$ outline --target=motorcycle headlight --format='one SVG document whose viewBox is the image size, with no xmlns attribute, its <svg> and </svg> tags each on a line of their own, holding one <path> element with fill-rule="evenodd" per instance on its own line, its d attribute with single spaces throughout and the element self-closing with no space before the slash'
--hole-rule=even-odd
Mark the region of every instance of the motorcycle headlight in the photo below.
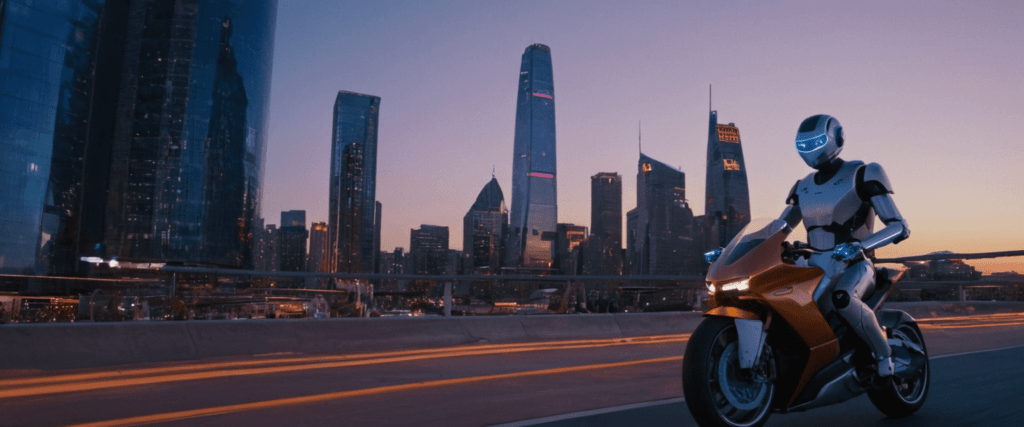
<svg viewBox="0 0 1024 427">
<path fill-rule="evenodd" d="M 707 282 L 705 283 L 708 290 L 709 294 L 714 294 L 715 292 L 715 285 L 710 282 L 705 281 Z"/>
<path fill-rule="evenodd" d="M 741 280 L 737 280 L 725 283 L 720 285 L 719 288 L 722 292 L 741 292 L 749 290 L 749 279 L 743 279 Z"/>
</svg>

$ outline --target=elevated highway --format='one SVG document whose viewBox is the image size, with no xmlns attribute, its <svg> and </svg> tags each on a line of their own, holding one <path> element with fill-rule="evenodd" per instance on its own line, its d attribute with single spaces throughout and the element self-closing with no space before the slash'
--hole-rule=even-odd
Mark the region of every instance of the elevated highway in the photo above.
<svg viewBox="0 0 1024 427">
<path fill-rule="evenodd" d="M 617 331 L 605 337 L 585 337 L 588 330 L 580 329 L 572 336 L 521 339 L 358 351 L 354 350 L 308 354 L 274 353 L 69 369 L 8 367 L 0 372 L 0 425 L 81 425 L 104 426 L 137 425 L 469 425 L 693 425 L 682 399 L 679 367 L 690 329 L 683 325 L 700 317 L 678 313 L 646 317 L 673 324 L 674 334 L 642 334 L 642 327 L 626 333 L 628 321 L 616 321 Z M 997 425 L 1022 418 L 1014 400 L 1024 393 L 1024 363 L 1024 314 L 993 313 L 945 317 L 940 306 L 933 317 L 919 316 L 934 361 L 931 397 L 922 412 L 909 421 L 885 421 L 864 398 L 802 414 L 774 415 L 769 425 L 906 425 Z"/>
</svg>

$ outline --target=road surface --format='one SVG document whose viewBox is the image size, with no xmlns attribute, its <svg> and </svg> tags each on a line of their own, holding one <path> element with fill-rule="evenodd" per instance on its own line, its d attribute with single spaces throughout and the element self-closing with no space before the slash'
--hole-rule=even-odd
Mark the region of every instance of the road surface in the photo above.
<svg viewBox="0 0 1024 427">
<path fill-rule="evenodd" d="M 144 425 L 216 426 L 233 425 L 356 425 L 474 426 L 514 423 L 521 425 L 694 425 L 681 399 L 680 365 L 688 334 L 680 335 L 513 344 L 479 344 L 437 349 L 312 356 L 288 354 L 52 372 L 3 372 L 0 377 L 0 426 L 86 425 L 99 426 Z M 1022 410 L 1017 408 L 1024 384 L 1024 314 L 924 320 L 922 326 L 933 360 L 933 383 L 926 407 L 909 421 L 884 420 L 864 396 L 843 404 L 799 414 L 773 415 L 768 425 L 921 425 L 937 423 L 941 425 L 1021 425 Z M 1015 347 L 1010 349 L 958 355 L 964 352 Z M 619 408 L 631 404 L 648 405 L 641 408 Z M 564 419 L 552 422 L 545 418 L 560 415 Z M 600 414 L 585 412 L 604 409 Z"/>
</svg>

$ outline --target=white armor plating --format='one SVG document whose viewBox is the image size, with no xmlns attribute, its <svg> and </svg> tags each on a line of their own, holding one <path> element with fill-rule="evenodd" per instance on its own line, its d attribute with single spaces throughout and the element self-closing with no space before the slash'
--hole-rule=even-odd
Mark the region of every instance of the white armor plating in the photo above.
<svg viewBox="0 0 1024 427">
<path fill-rule="evenodd" d="M 814 183 L 816 173 L 812 173 L 797 183 L 795 190 L 803 220 L 808 232 L 808 244 L 816 250 L 831 250 L 837 243 L 843 243 L 849 239 L 837 239 L 836 231 L 844 227 L 851 238 L 859 241 L 871 236 L 873 228 L 874 210 L 869 206 L 865 208 L 865 201 L 861 200 L 857 191 L 857 170 L 863 166 L 863 162 L 846 162 L 830 180 L 820 185 Z"/>
</svg>

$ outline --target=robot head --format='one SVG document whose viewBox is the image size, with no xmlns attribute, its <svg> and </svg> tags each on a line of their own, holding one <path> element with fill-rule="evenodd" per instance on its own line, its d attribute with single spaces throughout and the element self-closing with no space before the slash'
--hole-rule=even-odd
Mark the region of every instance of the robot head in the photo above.
<svg viewBox="0 0 1024 427">
<path fill-rule="evenodd" d="M 804 120 L 799 127 L 796 139 L 796 149 L 805 162 L 813 168 L 817 169 L 826 164 L 839 155 L 844 143 L 844 136 L 842 127 L 837 119 L 828 115 L 815 115 Z"/>
</svg>

